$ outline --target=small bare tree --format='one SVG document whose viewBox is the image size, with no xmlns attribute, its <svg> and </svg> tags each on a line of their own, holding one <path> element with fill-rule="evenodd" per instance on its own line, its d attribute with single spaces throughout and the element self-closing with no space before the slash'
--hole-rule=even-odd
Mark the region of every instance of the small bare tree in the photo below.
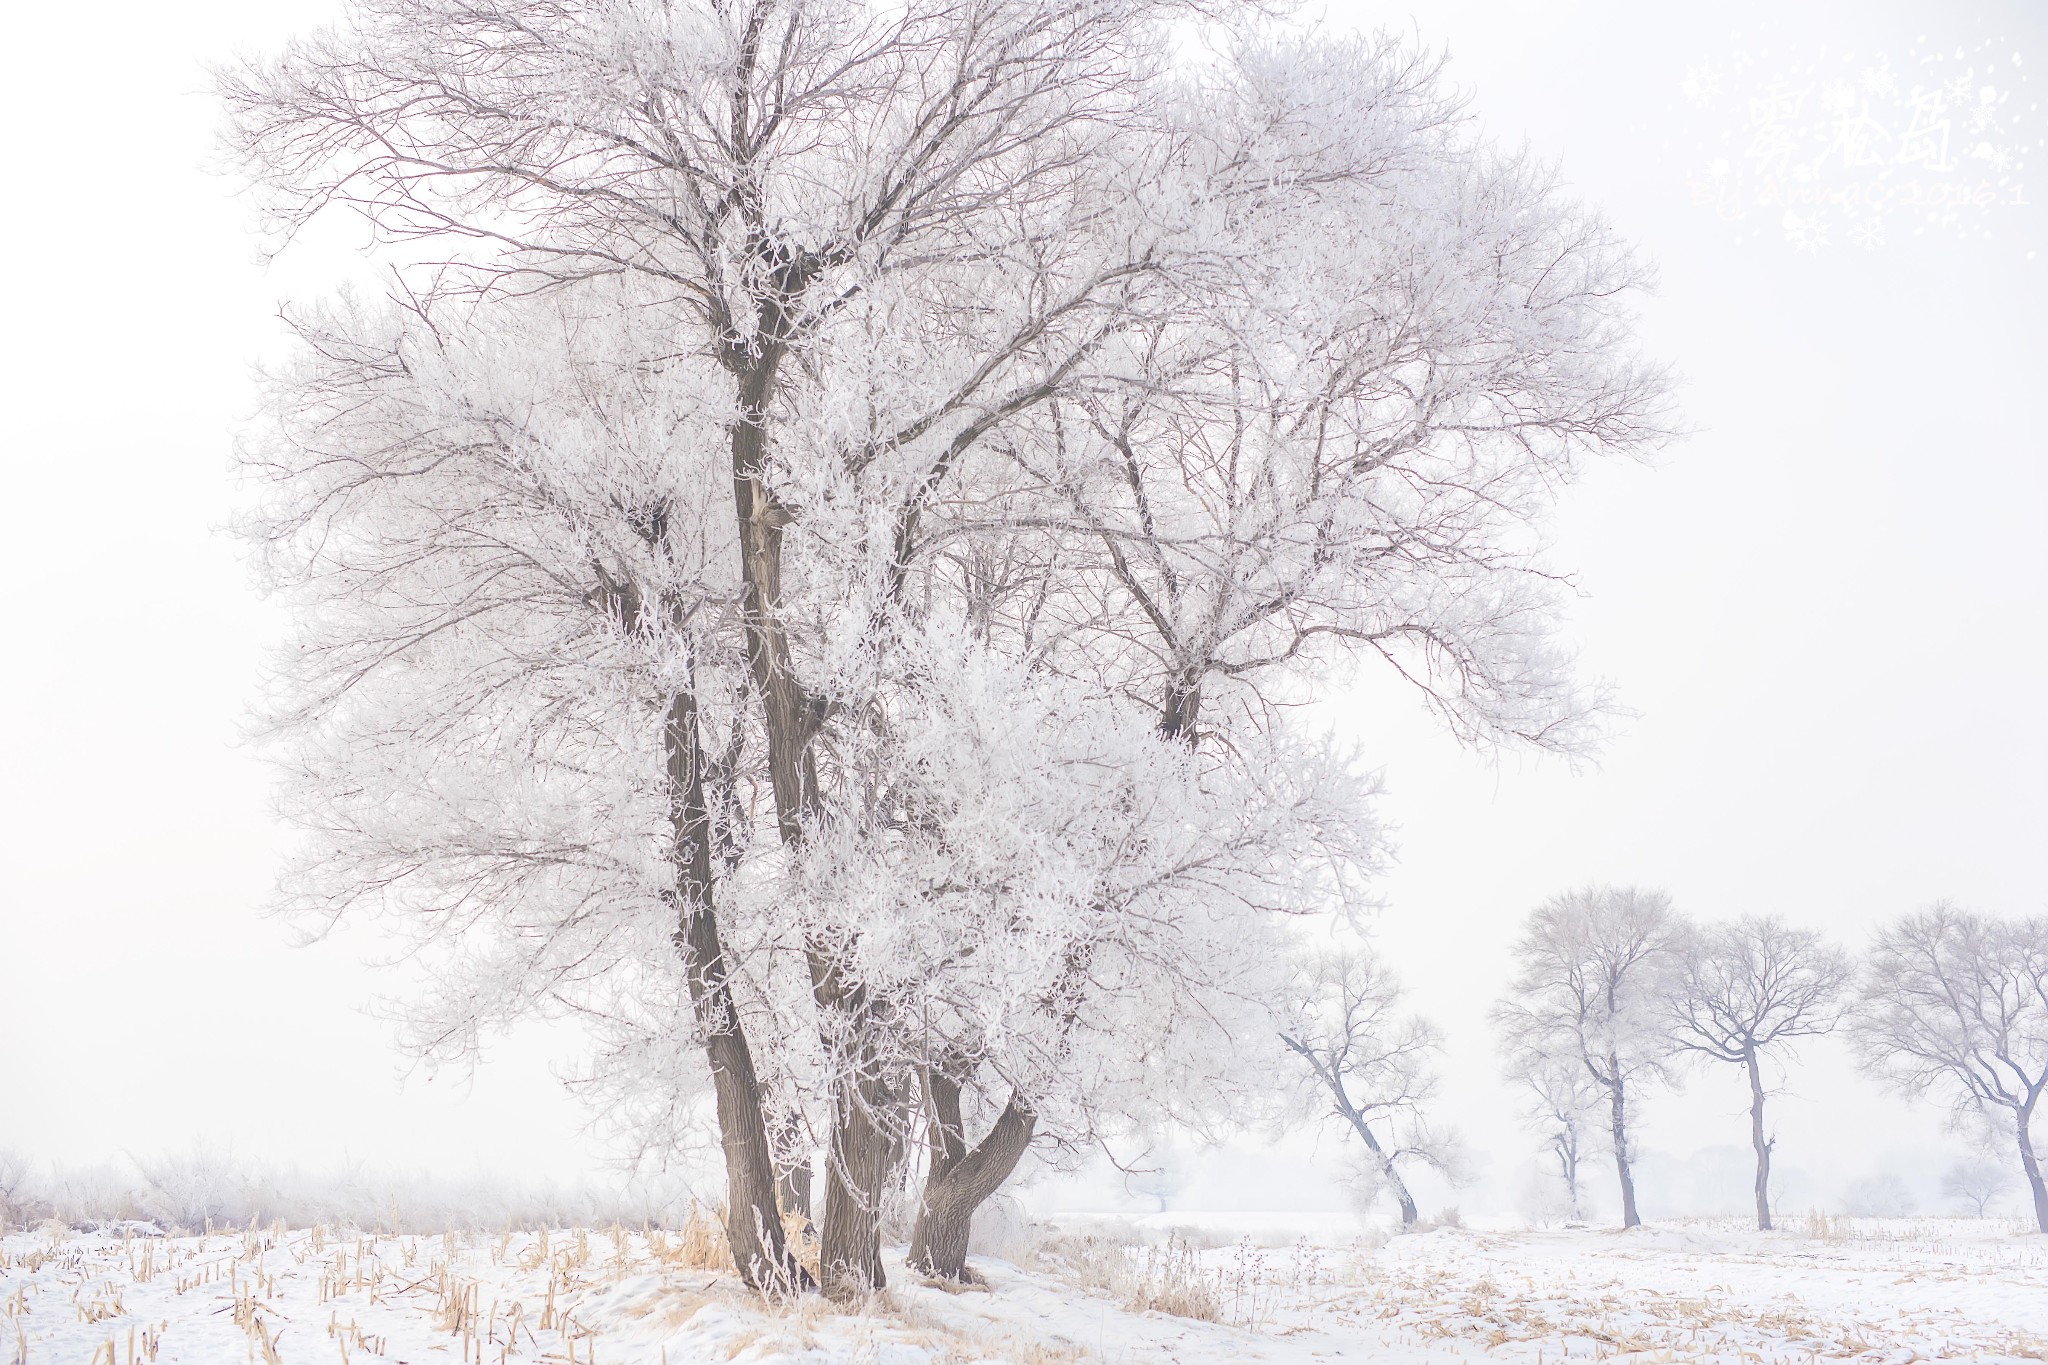
<svg viewBox="0 0 2048 1365">
<path fill-rule="evenodd" d="M 1769 1189 L 1770 1161 L 1775 1139 L 1766 1135 L 1763 1060 L 1766 1054 L 1786 1051 L 1796 1039 L 1829 1034 L 1840 1020 L 1842 995 L 1851 971 L 1846 955 L 1812 931 L 1794 928 L 1773 917 L 1750 917 L 1693 931 L 1684 938 L 1670 1004 L 1675 1041 L 1684 1051 L 1744 1067 L 1750 1093 L 1751 1138 L 1756 1158 L 1754 1197 L 1759 1229 L 1772 1229 Z"/>
<path fill-rule="evenodd" d="M 1581 1165 L 1590 1154 L 1598 1132 L 1595 1110 L 1603 1095 L 1584 1066 L 1574 1058 L 1553 1056 L 1539 1051 L 1521 1050 L 1509 1054 L 1506 1075 L 1529 1091 L 1530 1102 L 1527 1114 L 1543 1133 L 1545 1149 L 1555 1158 L 1567 1199 L 1568 1217 L 1579 1222 L 1585 1218 Z"/>
<path fill-rule="evenodd" d="M 7 1223 L 22 1212 L 21 1206 L 24 1201 L 22 1193 L 27 1181 L 31 1163 L 25 1154 L 12 1148 L 0 1148 L 0 1231 L 4 1231 Z"/>
<path fill-rule="evenodd" d="M 1664 893 L 1628 888 L 1593 886 L 1558 895 L 1535 910 L 1515 951 L 1522 965 L 1509 995 L 1492 1013 L 1510 1055 L 1535 1054 L 1575 1060 L 1605 1098 L 1622 1200 L 1624 1227 L 1639 1226 L 1629 1140 L 1633 1114 L 1629 1103 L 1642 1084 L 1665 1077 L 1672 1047 L 1659 1016 L 1658 1002 L 1669 984 L 1680 927 Z"/>
<path fill-rule="evenodd" d="M 1418 1163 L 1447 1170 L 1450 1158 L 1449 1140 L 1429 1129 L 1422 1111 L 1439 1083 L 1433 1064 L 1442 1047 L 1439 1030 L 1421 1016 L 1399 1013 L 1404 992 L 1394 974 L 1369 950 L 1350 950 L 1317 957 L 1303 973 L 1299 1022 L 1281 1037 L 1286 1046 L 1305 1061 L 1336 1115 L 1346 1122 L 1368 1148 L 1371 1178 L 1395 1197 L 1404 1227 L 1418 1221 L 1418 1210 L 1401 1168 Z"/>
<path fill-rule="evenodd" d="M 1910 1096 L 1945 1091 L 1959 1125 L 1981 1120 L 2009 1126 L 2029 1188 L 2038 1227 L 2048 1233 L 2048 1195 L 2030 1128 L 2048 1081 L 2048 916 L 1999 921 L 1943 902 L 1895 921 L 1879 931 L 1865 963 L 1860 991 L 1850 1017 L 1852 1037 L 1866 1067 Z"/>
<path fill-rule="evenodd" d="M 2010 1170 L 1986 1153 L 1975 1153 L 1952 1164 L 1943 1177 L 1941 1191 L 1945 1198 L 1968 1204 L 1979 1219 L 1986 1217 L 1992 1204 L 2012 1188 L 2013 1182 Z"/>
</svg>

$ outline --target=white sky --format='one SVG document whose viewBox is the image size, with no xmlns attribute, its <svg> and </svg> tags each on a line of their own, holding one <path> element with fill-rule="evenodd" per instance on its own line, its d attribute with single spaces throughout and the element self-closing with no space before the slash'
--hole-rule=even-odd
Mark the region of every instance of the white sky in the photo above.
<svg viewBox="0 0 2048 1365">
<path fill-rule="evenodd" d="M 1683 375 L 1691 435 L 1654 468 L 1602 467 L 1567 499 L 1555 556 L 1585 587 L 1575 629 L 1589 661 L 1638 712 L 1594 771 L 1475 759 L 1436 735 L 1398 692 L 1363 684 L 1343 718 L 1385 764 L 1404 857 L 1388 882 L 1383 942 L 1452 1037 L 1447 1113 L 1492 1160 L 1499 1191 L 1531 1148 L 1497 1082 L 1484 1022 L 1521 915 L 1551 891 L 1592 878 L 1662 885 L 1701 917 L 1774 909 L 1857 942 L 1871 922 L 1942 896 L 2013 914 L 2048 905 L 2048 547 L 2041 411 L 2048 311 L 2042 210 L 2001 204 L 1916 237 L 1910 214 L 1884 216 L 1885 244 L 1862 250 L 1838 221 L 1818 252 L 1794 248 L 1776 207 L 1727 223 L 1693 198 L 1719 126 L 1748 138 L 1745 90 L 1818 88 L 1806 63 L 1887 58 L 1904 74 L 1919 51 L 2013 91 L 2029 143 L 2048 128 L 2031 103 L 2048 78 L 2048 20 L 2030 5 L 1744 4 L 1684 7 L 1605 0 L 1333 3 L 1331 23 L 1386 22 L 1453 51 L 1451 71 L 1495 134 L 1549 158 L 1662 268 L 1647 331 Z M 597 1155 L 548 1069 L 559 1040 L 540 1034 L 495 1048 L 471 1085 L 400 1079 L 383 1027 L 361 1010 L 380 985 L 357 942 L 295 950 L 260 912 L 277 847 L 264 766 L 236 737 L 273 621 L 218 528 L 231 510 L 227 445 L 254 404 L 247 366 L 276 342 L 276 302 L 320 290 L 341 257 L 254 264 L 248 211 L 207 167 L 214 116 L 202 63 L 274 43 L 333 8 L 311 0 L 24 7 L 0 56 L 0 113 L 11 136 L 0 196 L 0 253 L 14 262 L 0 329 L 0 591 L 4 607 L 0 766 L 0 1144 L 75 1161 L 185 1147 L 200 1137 L 261 1158 L 572 1173 Z M 1832 1045 L 1816 1045 L 1779 1108 L 1780 1162 L 1846 1178 L 1941 1141 L 1937 1117 L 1881 1096 Z M 1731 1078 L 1705 1077 L 1652 1111 L 1646 1143 L 1676 1157 L 1746 1136 Z M 1688 73 L 1723 73 L 1727 86 L 1695 108 L 1680 91 Z M 1921 178 L 1975 184 L 1975 167 Z"/>
</svg>

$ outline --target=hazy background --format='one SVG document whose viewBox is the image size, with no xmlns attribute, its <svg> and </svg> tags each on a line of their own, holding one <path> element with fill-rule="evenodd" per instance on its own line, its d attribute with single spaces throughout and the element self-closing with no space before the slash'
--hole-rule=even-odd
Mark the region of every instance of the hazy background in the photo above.
<svg viewBox="0 0 2048 1365">
<path fill-rule="evenodd" d="M 1451 1040 L 1444 1110 L 1481 1155 L 1480 1185 L 1452 1196 L 1469 1211 L 1513 1207 L 1534 1149 L 1496 1075 L 1485 1023 L 1521 916 L 1548 893 L 1591 878 L 1661 885 L 1702 918 L 1773 909 L 1857 943 L 1873 921 L 1945 896 L 1997 913 L 2037 913 L 2048 901 L 2048 536 L 2043 535 L 2044 220 L 2024 194 L 2028 159 L 2048 168 L 2035 71 L 2048 81 L 2048 22 L 2030 5 L 1728 4 L 1440 2 L 1330 5 L 1331 25 L 1388 24 L 1452 52 L 1450 72 L 1493 134 L 1551 160 L 1662 268 L 1647 335 L 1682 374 L 1693 434 L 1652 467 L 1600 467 L 1566 500 L 1554 558 L 1581 575 L 1576 631 L 1588 662 L 1638 712 L 1591 771 L 1460 753 L 1398 692 L 1368 680 L 1336 709 L 1385 767 L 1403 857 L 1387 882 L 1382 941 Z M 251 1159 L 577 1176 L 604 1158 L 550 1072 L 567 1041 L 538 1028 L 493 1048 L 472 1079 L 404 1077 L 366 1001 L 393 981 L 362 965 L 376 945 L 347 939 L 296 950 L 261 912 L 280 838 L 268 815 L 268 772 L 236 736 L 275 621 L 218 529 L 233 505 L 226 450 L 253 405 L 248 366 L 278 344 L 277 301 L 318 292 L 351 263 L 340 235 L 268 268 L 254 263 L 248 209 L 208 167 L 214 116 L 202 64 L 274 44 L 334 9 L 315 0 L 21 7 L 0 57 L 0 110 L 10 135 L 0 203 L 0 255 L 11 264 L 0 313 L 0 717 L 0 1144 L 71 1162 L 183 1149 L 202 1139 Z M 1916 76 L 1999 92 L 1995 147 L 1955 119 L 1948 156 L 1881 175 L 1838 149 L 1823 187 L 1995 185 L 1996 204 L 1960 212 L 1789 208 L 1762 199 L 1800 188 L 1781 138 L 1806 136 L 1829 89 L 1854 86 L 1902 121 Z M 1776 1111 L 1787 1200 L 1824 1199 L 1880 1168 L 1932 1186 L 1949 1147 L 1937 1114 L 1883 1097 L 1826 1042 L 1807 1048 Z M 1704 1074 L 1648 1112 L 1646 1208 L 1742 1200 L 1743 1097 L 1731 1076 Z M 1326 1200 L 1336 1135 L 1288 1143 L 1282 1164 L 1231 1152 L 1190 1163 L 1170 1200 L 1191 1208 Z M 1857 81 L 1879 66 L 1898 74 L 1894 95 Z M 1046 1203 L 1097 1198 L 1100 1188 L 1038 1193 Z"/>
</svg>

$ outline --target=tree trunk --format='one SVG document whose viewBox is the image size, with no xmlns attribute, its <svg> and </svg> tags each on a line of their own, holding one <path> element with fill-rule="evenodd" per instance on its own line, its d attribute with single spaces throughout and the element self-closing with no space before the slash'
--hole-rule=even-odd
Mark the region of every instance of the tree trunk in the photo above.
<svg viewBox="0 0 2048 1365">
<path fill-rule="evenodd" d="M 1758 1057 L 1753 1046 L 1744 1053 L 1751 1095 L 1752 1142 L 1757 1161 L 1754 1188 L 1755 1204 L 1759 1230 L 1769 1231 L 1773 1228 L 1769 1196 L 1770 1159 L 1773 1142 L 1766 1138 L 1764 1119 L 1765 1093 L 1761 1083 Z"/>
<path fill-rule="evenodd" d="M 814 1220 L 812 1197 L 813 1172 L 807 1155 L 786 1153 L 777 1167 L 776 1175 L 779 1206 L 784 1214 L 797 1213 L 809 1224 Z"/>
<path fill-rule="evenodd" d="M 1035 1116 L 1014 1090 L 988 1134 L 973 1149 L 967 1149 L 961 1114 L 961 1087 L 957 1081 L 933 1068 L 927 1075 L 927 1094 L 933 1111 L 930 1126 L 931 1156 L 907 1262 L 919 1272 L 960 1282 L 970 1278 L 966 1265 L 973 1216 L 980 1205 L 995 1193 L 1013 1172 L 1029 1146 L 1035 1129 Z"/>
<path fill-rule="evenodd" d="M 1326 1062 L 1315 1049 L 1283 1033 L 1282 1042 L 1303 1058 L 1331 1092 L 1336 1110 L 1356 1131 L 1375 1158 L 1383 1177 L 1397 1199 L 1404 1228 L 1418 1222 L 1419 1213 L 1409 1190 L 1399 1174 L 1393 1157 L 1384 1150 L 1361 1113 L 1350 1099 L 1342 1075 L 1332 1062 Z"/>
<path fill-rule="evenodd" d="M 1378 1162 L 1382 1176 L 1396 1197 L 1404 1227 L 1413 1226 L 1419 1219 L 1419 1212 L 1410 1192 L 1397 1170 L 1394 1161 L 1384 1150 L 1362 1117 L 1351 1109 L 1346 1115 Z"/>
<path fill-rule="evenodd" d="M 1625 1085 L 1620 1076 L 1617 1059 L 1610 1058 L 1610 1074 L 1615 1076 L 1610 1088 L 1612 1135 L 1622 1200 L 1624 1229 L 1640 1226 L 1627 1142 Z"/>
<path fill-rule="evenodd" d="M 2043 1173 L 2033 1145 L 2030 1127 L 2033 1106 L 2031 1102 L 2018 1110 L 2016 1116 L 2016 1136 L 2024 1173 L 2029 1184 L 2038 1230 L 2048 1234 L 2048 1184 L 2044 1184 Z"/>
<path fill-rule="evenodd" d="M 1572 1222 L 1583 1222 L 1583 1216 L 1579 1174 L 1579 1134 L 1575 1122 L 1567 1121 L 1554 1140 L 1554 1146 L 1558 1156 L 1568 1198 L 1568 1215 Z"/>
<path fill-rule="evenodd" d="M 711 1073 L 727 1175 L 726 1234 L 732 1257 L 744 1282 L 758 1290 L 802 1287 L 808 1280 L 786 1248 L 776 1204 L 776 1182 L 758 1079 L 732 994 L 729 969 L 712 905 L 710 821 L 704 795 L 702 754 L 695 695 L 685 689 L 671 699 L 664 727 L 676 875 L 673 893 L 678 915 L 676 937 Z"/>
<path fill-rule="evenodd" d="M 842 1077 L 836 1085 L 834 1128 L 827 1164 L 823 1215 L 819 1226 L 821 1286 L 835 1297 L 857 1296 L 883 1288 L 887 1284 L 880 1253 L 880 1203 L 896 1147 L 879 1116 L 892 1097 L 870 1079 L 857 1075 Z"/>
<path fill-rule="evenodd" d="M 777 342 L 736 368 L 741 416 L 729 429 L 742 568 L 742 614 L 750 672 L 761 701 L 770 780 L 781 838 L 793 850 L 803 842 L 805 822 L 817 808 L 817 772 L 811 742 L 824 717 L 796 675 L 787 633 L 779 615 L 783 529 L 789 517 L 762 483 L 767 461 L 766 413 L 781 355 Z M 889 1145 L 876 1111 L 885 1100 L 875 1068 L 867 1015 L 858 983 L 847 981 L 828 944 L 807 944 L 814 993 L 835 1065 L 833 1115 L 820 1234 L 822 1280 L 834 1292 L 877 1290 L 885 1285 L 879 1250 L 881 1181 L 887 1172 Z"/>
</svg>

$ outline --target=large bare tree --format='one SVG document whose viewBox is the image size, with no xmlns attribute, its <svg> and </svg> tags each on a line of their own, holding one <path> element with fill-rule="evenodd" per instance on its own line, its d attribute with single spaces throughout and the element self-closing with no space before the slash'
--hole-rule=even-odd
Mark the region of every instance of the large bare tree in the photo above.
<svg viewBox="0 0 2048 1365">
<path fill-rule="evenodd" d="M 1775 1139 L 1766 1135 L 1764 1065 L 1767 1056 L 1785 1053 L 1797 1039 L 1826 1035 L 1837 1025 L 1850 972 L 1849 958 L 1814 931 L 1795 928 L 1773 917 L 1751 917 L 1693 929 L 1682 939 L 1669 1003 L 1675 1038 L 1682 1050 L 1743 1067 L 1750 1092 L 1751 1139 L 1756 1159 L 1754 1198 L 1759 1229 L 1772 1228 L 1768 1178 Z"/>
<path fill-rule="evenodd" d="M 1633 888 L 1592 886 L 1560 894 L 1535 909 L 1514 951 L 1520 967 L 1507 996 L 1491 1013 L 1510 1056 L 1534 1052 L 1575 1061 L 1600 1090 L 1605 1102 L 1621 1197 L 1624 1228 L 1640 1225 L 1632 1167 L 1631 1132 L 1643 1085 L 1666 1077 L 1672 1050 L 1660 1007 L 1673 975 L 1681 926 L 1663 893 Z"/>
<path fill-rule="evenodd" d="M 1908 1095 L 1946 1094 L 1958 1124 L 1989 1123 L 2006 1129 L 2031 1195 L 2037 1226 L 2048 1233 L 2048 1194 L 2031 1127 L 2048 1086 L 2048 916 L 2001 920 L 1943 902 L 1893 921 L 1878 931 L 1863 963 L 1856 1001 L 1849 1015 L 1849 1035 L 1867 1067 Z"/>
</svg>

